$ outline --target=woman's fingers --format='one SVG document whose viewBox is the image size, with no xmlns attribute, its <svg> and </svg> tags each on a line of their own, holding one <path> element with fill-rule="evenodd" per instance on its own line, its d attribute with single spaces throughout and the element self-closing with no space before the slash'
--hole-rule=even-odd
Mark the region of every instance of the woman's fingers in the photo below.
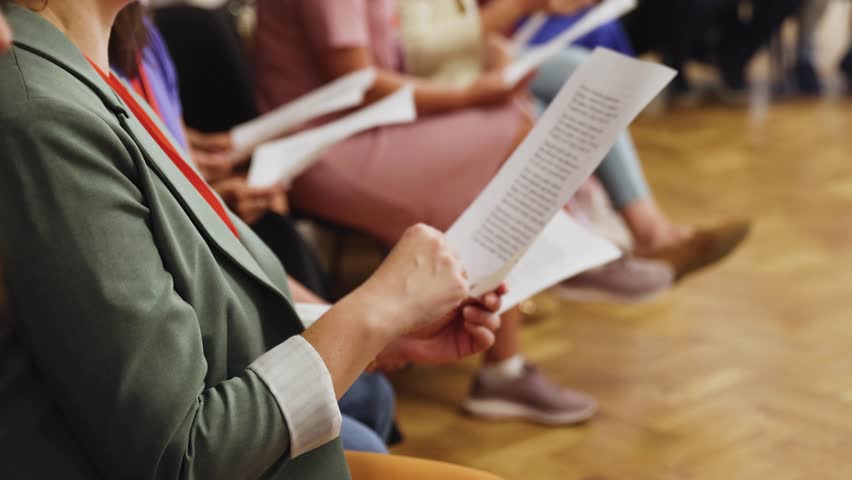
<svg viewBox="0 0 852 480">
<path fill-rule="evenodd" d="M 478 299 L 478 305 L 491 312 L 495 312 L 499 310 L 501 305 L 501 298 L 494 291 L 483 296 Z"/>
<path fill-rule="evenodd" d="M 496 339 L 495 332 L 483 326 L 478 325 L 468 322 L 464 322 L 464 328 L 470 339 L 472 354 L 484 351 L 492 347 Z"/>
<path fill-rule="evenodd" d="M 491 330 L 495 330 L 499 329 L 501 322 L 500 316 L 492 311 L 482 310 L 484 309 L 471 305 L 463 307 L 462 314 L 463 320 L 466 324 L 470 323 L 471 324 L 482 326 Z"/>
<path fill-rule="evenodd" d="M 233 145 L 231 136 L 229 132 L 213 133 L 204 133 L 188 128 L 187 133 L 191 144 L 195 147 L 209 151 L 226 152 L 233 150 Z"/>
</svg>

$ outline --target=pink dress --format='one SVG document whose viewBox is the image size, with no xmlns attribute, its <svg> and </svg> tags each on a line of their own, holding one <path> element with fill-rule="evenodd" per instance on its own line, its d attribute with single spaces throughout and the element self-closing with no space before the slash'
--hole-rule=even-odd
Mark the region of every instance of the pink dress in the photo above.
<svg viewBox="0 0 852 480">
<path fill-rule="evenodd" d="M 499 107 L 472 108 L 449 113 L 422 117 L 412 124 L 378 128 L 349 139 L 328 150 L 317 163 L 294 182 L 289 198 L 294 207 L 320 217 L 362 230 L 392 245 L 407 227 L 421 221 L 444 231 L 478 195 L 506 159 L 525 128 L 526 121 L 523 106 L 513 104 Z M 401 56 L 394 26 L 396 22 L 396 2 L 392 0 L 259 0 L 256 60 L 258 96 L 262 111 L 268 111 L 330 81 L 319 60 L 328 50 L 366 46 L 370 49 L 375 66 L 401 71 Z"/>
</svg>

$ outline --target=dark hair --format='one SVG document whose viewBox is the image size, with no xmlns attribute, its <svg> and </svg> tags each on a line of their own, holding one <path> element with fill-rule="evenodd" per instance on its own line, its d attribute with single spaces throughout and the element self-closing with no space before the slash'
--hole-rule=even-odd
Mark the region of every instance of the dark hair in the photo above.
<svg viewBox="0 0 852 480">
<path fill-rule="evenodd" d="M 145 23 L 146 12 L 141 4 L 135 2 L 128 5 L 119 12 L 113 25 L 110 37 L 109 50 L 110 63 L 117 68 L 125 75 L 132 78 L 138 74 L 138 64 L 139 56 L 148 43 L 148 33 Z"/>
</svg>

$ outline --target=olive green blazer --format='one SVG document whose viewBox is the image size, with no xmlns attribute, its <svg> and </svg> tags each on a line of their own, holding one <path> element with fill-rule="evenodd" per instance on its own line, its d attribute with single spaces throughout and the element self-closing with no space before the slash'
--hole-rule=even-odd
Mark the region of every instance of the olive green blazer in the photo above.
<svg viewBox="0 0 852 480">
<path fill-rule="evenodd" d="M 12 5 L 5 10 L 17 38 L 13 51 L 0 57 L 0 259 L 6 279 L 10 318 L 0 323 L 0 477 L 7 479 L 254 479 L 337 479 L 349 477 L 339 438 L 294 459 L 289 459 L 289 432 L 285 418 L 268 387 L 248 366 L 263 353 L 304 330 L 290 303 L 285 271 L 269 249 L 235 216 L 240 239 L 236 238 L 74 46 L 59 30 L 36 14 Z"/>
</svg>

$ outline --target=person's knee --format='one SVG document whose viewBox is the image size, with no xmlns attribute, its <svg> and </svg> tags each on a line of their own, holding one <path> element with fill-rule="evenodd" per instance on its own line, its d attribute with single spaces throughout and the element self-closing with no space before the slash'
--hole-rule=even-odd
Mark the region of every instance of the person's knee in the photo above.
<svg viewBox="0 0 852 480">
<path fill-rule="evenodd" d="M 541 66 L 530 88 L 538 99 L 545 103 L 552 101 L 567 80 L 586 59 L 590 56 L 590 52 L 586 49 L 581 47 L 569 47 L 555 55 Z"/>
<path fill-rule="evenodd" d="M 376 432 L 357 420 L 347 415 L 343 415 L 342 420 L 340 436 L 345 450 L 352 451 L 385 454 L 389 453 L 386 443 L 380 438 Z"/>
<path fill-rule="evenodd" d="M 393 386 L 386 376 L 381 374 L 372 375 L 374 384 L 374 388 L 377 402 L 385 407 L 385 410 L 393 412 L 395 409 L 396 398 Z"/>
</svg>

